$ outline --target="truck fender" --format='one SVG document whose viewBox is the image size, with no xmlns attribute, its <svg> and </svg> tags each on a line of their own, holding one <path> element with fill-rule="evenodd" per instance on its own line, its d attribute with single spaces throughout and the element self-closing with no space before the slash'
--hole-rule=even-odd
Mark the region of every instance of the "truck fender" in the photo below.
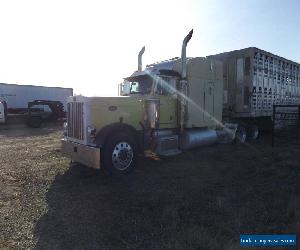
<svg viewBox="0 0 300 250">
<path fill-rule="evenodd" d="M 139 147 L 137 148 L 140 148 L 140 142 L 138 132 L 134 127 L 128 124 L 124 123 L 113 123 L 111 124 L 106 126 L 99 131 L 96 136 L 95 140 L 97 144 L 97 146 L 102 147 L 110 136 L 119 132 L 125 132 L 131 135 L 134 139 Z"/>
</svg>

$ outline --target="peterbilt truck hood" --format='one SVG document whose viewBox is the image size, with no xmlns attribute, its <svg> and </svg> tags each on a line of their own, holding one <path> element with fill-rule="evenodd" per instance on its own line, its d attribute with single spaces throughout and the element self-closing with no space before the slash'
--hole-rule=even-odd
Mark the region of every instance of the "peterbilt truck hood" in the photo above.
<svg viewBox="0 0 300 250">
<path fill-rule="evenodd" d="M 128 124 L 139 130 L 141 129 L 140 122 L 143 122 L 144 109 L 143 105 L 144 105 L 143 99 L 146 97 L 139 95 L 135 96 L 109 97 L 90 97 L 88 102 L 90 107 L 90 117 L 91 123 L 98 131 L 102 128 L 110 124 L 120 122 Z"/>
</svg>

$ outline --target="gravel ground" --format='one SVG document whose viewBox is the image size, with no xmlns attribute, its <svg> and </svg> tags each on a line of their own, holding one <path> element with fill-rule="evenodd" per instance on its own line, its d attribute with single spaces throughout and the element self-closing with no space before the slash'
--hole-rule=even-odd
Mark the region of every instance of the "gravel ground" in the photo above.
<svg viewBox="0 0 300 250">
<path fill-rule="evenodd" d="M 300 235 L 299 213 L 300 177 L 300 145 L 296 143 L 283 144 L 274 148 L 270 148 L 270 140 L 265 136 L 257 142 L 243 145 L 217 145 L 193 150 L 172 158 L 162 159 L 148 156 L 139 160 L 139 167 L 130 175 L 120 178 L 109 176 L 102 172 L 93 170 L 76 164 L 70 165 L 68 159 L 61 156 L 59 139 L 63 133 L 59 127 L 32 129 L 21 127 L 0 130 L 0 245 L 2 249 L 228 249 L 239 249 L 239 233 L 269 234 L 276 233 L 296 233 Z"/>
</svg>

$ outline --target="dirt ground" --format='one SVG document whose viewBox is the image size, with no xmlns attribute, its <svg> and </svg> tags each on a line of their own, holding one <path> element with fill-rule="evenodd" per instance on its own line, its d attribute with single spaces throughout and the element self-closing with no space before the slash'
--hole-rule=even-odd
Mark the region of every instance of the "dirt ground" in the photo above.
<svg viewBox="0 0 300 250">
<path fill-rule="evenodd" d="M 300 203 L 300 143 L 291 142 L 271 147 L 269 137 L 265 135 L 256 142 L 250 142 L 243 145 L 217 145 L 199 148 L 169 159 L 140 158 L 138 168 L 130 175 L 120 178 L 109 176 L 101 171 L 97 171 L 75 164 L 70 165 L 68 159 L 61 156 L 59 140 L 63 132 L 60 127 L 33 129 L 16 127 L 0 130 L 0 249 L 239 249 L 239 234 L 279 234 L 284 233 L 300 235 L 299 207 Z"/>
</svg>

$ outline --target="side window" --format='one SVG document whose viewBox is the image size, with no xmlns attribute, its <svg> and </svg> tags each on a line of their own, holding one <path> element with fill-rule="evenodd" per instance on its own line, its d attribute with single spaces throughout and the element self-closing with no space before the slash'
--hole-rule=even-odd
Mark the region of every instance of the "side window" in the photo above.
<svg viewBox="0 0 300 250">
<path fill-rule="evenodd" d="M 44 112 L 52 112 L 52 111 L 48 105 L 44 105 Z"/>
<path fill-rule="evenodd" d="M 177 79 L 175 78 L 170 78 L 169 85 L 169 91 L 170 95 L 176 95 L 177 91 L 176 84 L 177 86 Z"/>
<path fill-rule="evenodd" d="M 31 108 L 32 111 L 37 111 L 35 112 L 40 111 L 38 112 L 42 111 L 43 113 L 44 109 L 44 105 L 33 105 Z"/>
<path fill-rule="evenodd" d="M 130 92 L 139 92 L 139 86 L 138 82 L 133 82 L 132 81 L 131 86 Z"/>
<path fill-rule="evenodd" d="M 47 105 L 43 105 L 39 104 L 38 105 L 34 105 L 31 107 L 31 111 L 36 112 L 52 112 L 51 108 Z"/>
<path fill-rule="evenodd" d="M 176 92 L 176 78 L 163 76 L 158 77 L 159 80 L 158 80 L 156 88 L 155 93 L 161 95 L 174 95 Z"/>
<path fill-rule="evenodd" d="M 158 77 L 157 78 L 157 84 L 155 93 L 159 95 L 167 95 L 167 91 L 168 79 L 165 77 L 160 76 Z"/>
</svg>

